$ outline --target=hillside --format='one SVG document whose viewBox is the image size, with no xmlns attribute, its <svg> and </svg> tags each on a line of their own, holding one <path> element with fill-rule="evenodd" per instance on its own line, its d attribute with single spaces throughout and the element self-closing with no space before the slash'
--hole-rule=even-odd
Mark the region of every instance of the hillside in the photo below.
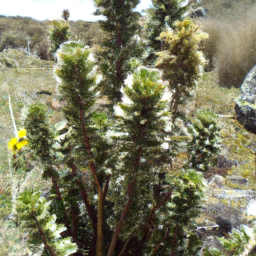
<svg viewBox="0 0 256 256">
<path fill-rule="evenodd" d="M 22 17 L 18 16 L 14 17 L 10 17 L 0 16 L 0 52 L 6 49 L 12 48 L 13 49 L 22 49 L 26 51 L 28 50 L 28 42 L 31 53 L 45 60 L 49 60 L 50 56 L 49 49 L 49 43 L 48 39 L 49 35 L 48 29 L 49 30 L 50 21 L 38 21 L 34 19 L 27 17 Z M 71 34 L 75 35 L 73 39 L 78 39 L 82 41 L 86 44 L 91 46 L 97 43 L 101 40 L 102 34 L 99 30 L 99 25 L 97 22 L 75 21 L 70 21 Z"/>
</svg>

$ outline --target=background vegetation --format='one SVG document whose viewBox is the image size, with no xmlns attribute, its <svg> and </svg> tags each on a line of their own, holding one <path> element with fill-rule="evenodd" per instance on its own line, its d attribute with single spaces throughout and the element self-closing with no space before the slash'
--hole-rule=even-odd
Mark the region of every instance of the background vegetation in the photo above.
<svg viewBox="0 0 256 256">
<path fill-rule="evenodd" d="M 49 37 L 49 29 L 50 21 L 38 21 L 28 17 L 10 17 L 0 16 L 0 51 L 3 51 L 5 49 L 18 49 L 23 51 L 28 52 L 28 41 L 30 41 L 30 45 L 29 47 L 32 54 L 36 55 L 44 60 L 50 60 L 50 49 L 49 51 L 50 44 L 48 39 Z M 71 33 L 75 35 L 75 39 L 81 40 L 87 45 L 91 46 L 99 43 L 102 38 L 102 33 L 99 29 L 99 25 L 97 22 L 75 21 L 70 21 Z"/>
</svg>

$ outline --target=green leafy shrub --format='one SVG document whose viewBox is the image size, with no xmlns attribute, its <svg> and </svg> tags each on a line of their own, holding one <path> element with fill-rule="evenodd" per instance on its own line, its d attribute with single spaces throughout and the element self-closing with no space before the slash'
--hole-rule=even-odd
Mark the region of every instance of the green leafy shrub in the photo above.
<svg viewBox="0 0 256 256">
<path fill-rule="evenodd" d="M 19 214 L 20 222 L 23 227 L 28 229 L 30 233 L 29 241 L 28 241 L 31 246 L 31 252 L 39 252 L 42 243 L 44 244 L 43 255 L 49 255 L 53 256 L 57 255 L 62 256 L 67 256 L 77 251 L 77 249 L 75 244 L 71 242 L 70 238 L 61 239 L 61 234 L 66 228 L 56 224 L 56 216 L 50 214 L 49 210 L 51 201 L 47 201 L 44 197 L 41 197 L 39 192 L 29 191 L 24 191 L 18 198 L 17 206 L 17 210 Z"/>
<path fill-rule="evenodd" d="M 18 209 L 23 224 L 34 229 L 29 240 L 34 250 L 38 250 L 38 243 L 42 236 L 34 214 L 33 209 L 46 209 L 45 218 L 40 219 L 40 227 L 51 227 L 54 223 L 55 219 L 48 218 L 48 212 L 56 215 L 56 222 L 65 226 L 67 231 L 61 233 L 61 237 L 55 238 L 50 232 L 42 250 L 48 250 L 51 256 L 63 239 L 71 239 L 77 246 L 77 255 L 114 255 L 131 251 L 136 255 L 145 253 L 159 255 L 174 255 L 178 252 L 190 255 L 200 249 L 200 241 L 192 231 L 193 221 L 199 213 L 199 206 L 203 197 L 204 187 L 202 175 L 192 170 L 180 170 L 179 175 L 168 171 L 170 166 L 169 161 L 170 155 L 164 145 L 170 114 L 168 110 L 167 102 L 162 100 L 165 90 L 158 71 L 141 68 L 134 74 L 133 83 L 124 89 L 124 102 L 112 107 L 118 116 L 107 115 L 101 106 L 97 107 L 98 89 L 96 85 L 96 72 L 94 62 L 88 47 L 76 42 L 63 43 L 57 53 L 58 63 L 55 68 L 55 73 L 60 80 L 59 91 L 66 100 L 64 114 L 67 121 L 68 133 L 56 137 L 49 127 L 46 112 L 42 106 L 33 105 L 29 108 L 25 124 L 30 149 L 24 152 L 23 148 L 13 154 L 13 164 L 18 156 L 20 160 L 28 157 L 43 167 L 43 177 L 52 182 L 51 190 L 47 197 L 48 203 L 38 192 L 28 191 L 23 193 L 18 201 L 22 203 Z M 24 165 L 13 165 L 13 167 L 28 171 L 25 160 Z M 44 216 L 41 212 L 38 216 Z"/>
<path fill-rule="evenodd" d="M 50 50 L 53 54 L 54 53 L 58 50 L 61 44 L 65 42 L 69 39 L 71 35 L 68 21 L 64 20 L 53 20 L 50 25 L 50 41 L 51 43 Z"/>
<path fill-rule="evenodd" d="M 236 256 L 240 256 L 248 245 L 251 238 L 245 228 L 241 228 L 241 230 L 239 230 L 233 229 L 231 234 L 229 238 L 221 237 L 223 238 L 218 238 L 222 246 L 222 250 L 220 250 L 216 248 L 205 248 L 203 254 L 203 256 L 223 256 L 221 255 L 229 256 L 233 255 Z"/>
<path fill-rule="evenodd" d="M 100 84 L 103 95 L 106 95 L 110 101 L 117 102 L 121 102 L 122 96 L 121 89 L 124 85 L 124 81 L 130 73 L 134 70 L 134 66 L 130 62 L 132 59 L 141 58 L 144 49 L 137 35 L 141 32 L 141 28 L 138 22 L 140 15 L 139 13 L 134 11 L 139 2 L 138 0 L 120 1 L 115 1 L 110 4 L 108 0 L 95 0 L 97 8 L 95 15 L 104 15 L 107 19 L 99 22 L 101 28 L 105 33 L 105 37 L 97 51 L 97 56 L 102 73 L 103 78 Z"/>
<path fill-rule="evenodd" d="M 189 20 L 185 20 L 185 21 L 177 23 L 174 31 L 169 29 L 161 33 L 160 38 L 163 42 L 162 51 L 157 53 L 158 57 L 156 64 L 156 67 L 163 70 L 163 79 L 168 81 L 170 90 L 172 94 L 172 99 L 170 105 L 170 109 L 173 115 L 173 119 L 174 121 L 178 113 L 178 106 L 184 103 L 189 94 L 191 89 L 195 86 L 196 82 L 201 74 L 203 66 L 206 62 L 201 51 L 198 48 L 201 40 L 207 38 L 207 34 L 200 31 L 199 27 Z"/>
<path fill-rule="evenodd" d="M 217 116 L 212 113 L 208 110 L 197 110 L 197 117 L 190 126 L 190 130 L 193 137 L 192 141 L 189 144 L 189 156 L 188 163 L 189 161 L 189 166 L 199 171 L 203 171 L 204 172 L 209 170 L 209 167 L 215 166 L 217 162 L 217 156 L 220 151 L 220 143 L 219 145 L 220 138 L 219 129 L 215 120 Z"/>
<path fill-rule="evenodd" d="M 145 35 L 148 41 L 147 47 L 151 49 L 148 57 L 148 61 L 154 62 L 156 58 L 155 52 L 160 51 L 162 46 L 162 42 L 159 37 L 162 31 L 167 27 L 174 29 L 175 25 L 174 25 L 176 21 L 181 21 L 185 18 L 185 14 L 189 8 L 188 4 L 182 5 L 183 0 L 176 0 L 170 1 L 166 0 L 162 1 L 156 0 L 152 0 L 152 7 L 146 10 L 148 21 L 145 26 Z"/>
<path fill-rule="evenodd" d="M 28 190 L 21 194 L 17 205 L 21 220 L 33 232 L 29 234 L 31 246 L 37 246 L 40 239 L 43 243 L 43 253 L 53 255 L 62 241 L 71 240 L 77 247 L 76 256 L 88 255 L 92 256 L 135 255 L 195 255 L 200 250 L 201 242 L 194 230 L 194 222 L 199 213 L 199 209 L 204 192 L 204 182 L 202 174 L 188 168 L 181 168 L 173 172 L 170 161 L 174 153 L 166 142 L 172 134 L 172 122 L 168 104 L 169 99 L 164 100 L 166 88 L 158 70 L 143 67 L 137 68 L 142 51 L 142 46 L 134 36 L 137 28 L 138 14 L 133 11 L 139 1 L 112 2 L 109 6 L 109 1 L 99 0 L 97 13 L 108 17 L 101 24 L 108 34 L 101 53 L 105 51 L 106 55 L 98 55 L 99 65 L 104 76 L 99 85 L 98 71 L 90 50 L 80 42 L 63 42 L 57 52 L 57 63 L 54 70 L 58 83 L 58 89 L 64 102 L 63 113 L 64 133 L 57 135 L 50 127 L 46 110 L 40 105 L 30 105 L 24 124 L 27 131 L 28 144 L 14 151 L 12 156 L 13 168 L 24 173 L 29 173 L 28 159 L 42 167 L 43 177 L 52 183 L 50 190 L 43 198 L 36 192 Z M 172 71 L 178 71 L 178 63 L 162 67 L 164 75 L 175 83 L 184 82 L 192 83 L 192 77 L 197 80 L 201 54 L 196 51 L 201 37 L 194 34 L 197 30 L 190 21 L 180 23 L 174 37 L 168 38 L 167 49 L 171 45 L 184 65 L 190 60 L 192 64 L 192 71 L 183 69 L 177 78 Z M 109 97 L 109 109 L 106 108 L 100 97 L 101 92 Z M 58 229 L 55 223 L 65 226 L 66 230 L 59 233 L 62 237 L 52 234 Z M 124 87 L 124 79 L 133 72 L 133 81 Z M 177 47 L 179 43 L 192 52 L 188 53 Z M 67 255 L 75 252 L 65 251 Z M 57 218 L 49 217 L 50 213 Z M 113 9 L 116 13 L 113 18 Z"/>
</svg>

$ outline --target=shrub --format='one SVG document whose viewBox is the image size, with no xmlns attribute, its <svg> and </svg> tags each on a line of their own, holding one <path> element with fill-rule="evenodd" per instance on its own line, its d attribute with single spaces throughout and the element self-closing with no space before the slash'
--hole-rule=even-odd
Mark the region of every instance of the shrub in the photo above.
<svg viewBox="0 0 256 256">
<path fill-rule="evenodd" d="M 61 44 L 65 42 L 69 39 L 71 35 L 68 21 L 64 20 L 54 20 L 51 22 L 50 29 L 50 40 L 51 44 L 50 51 L 53 53 L 55 53 L 59 48 Z"/>
<path fill-rule="evenodd" d="M 114 2 L 109 3 L 109 0 L 94 0 L 97 7 L 95 15 L 102 15 L 106 17 L 106 20 L 102 20 L 99 22 L 102 29 L 106 35 L 105 39 L 101 43 L 101 47 L 98 51 L 97 56 L 99 60 L 99 64 L 102 72 L 103 78 L 100 84 L 100 86 L 104 95 L 108 96 L 109 100 L 116 102 L 122 102 L 122 94 L 121 89 L 124 85 L 124 81 L 127 77 L 134 69 L 134 65 L 131 64 L 131 59 L 140 58 L 144 50 L 141 46 L 141 41 L 137 35 L 141 32 L 141 28 L 138 22 L 140 15 L 139 13 L 134 11 L 139 2 L 138 0 L 133 0 Z"/>
<path fill-rule="evenodd" d="M 163 71 L 163 79 L 168 81 L 170 91 L 172 92 L 172 99 L 170 105 L 170 109 L 172 112 L 174 121 L 179 111 L 178 106 L 184 103 L 189 94 L 191 89 L 195 86 L 197 79 L 201 76 L 202 67 L 206 63 L 201 51 L 198 51 L 198 46 L 202 39 L 207 38 L 208 35 L 202 32 L 199 27 L 189 20 L 185 20 L 182 22 L 177 22 L 174 30 L 167 29 L 161 33 L 160 38 L 162 41 L 162 51 L 157 53 L 158 58 L 155 66 Z"/>
<path fill-rule="evenodd" d="M 58 63 L 55 68 L 55 73 L 61 83 L 59 89 L 66 102 L 64 110 L 68 131 L 64 136 L 57 136 L 52 131 L 47 120 L 47 112 L 42 106 L 34 105 L 29 107 L 25 123 L 30 150 L 26 151 L 14 148 L 12 160 L 13 168 L 29 173 L 27 159 L 35 161 L 43 167 L 43 176 L 52 182 L 51 190 L 46 199 L 53 200 L 49 211 L 57 217 L 56 222 L 66 226 L 66 231 L 61 233 L 63 239 L 57 239 L 51 235 L 46 239 L 47 230 L 37 233 L 40 228 L 36 223 L 40 215 L 41 224 L 52 230 L 55 226 L 54 219 L 50 219 L 47 209 L 44 219 L 40 211 L 38 217 L 33 218 L 33 209 L 38 205 L 46 208 L 49 203 L 36 192 L 27 192 L 21 194 L 22 204 L 18 209 L 21 216 L 21 224 L 31 232 L 30 241 L 36 246 L 41 239 L 44 244 L 44 250 L 53 255 L 56 247 L 69 235 L 79 248 L 75 255 L 86 255 L 86 250 L 91 255 L 106 255 L 105 250 L 108 250 L 108 255 L 117 255 L 123 252 L 127 254 L 130 250 L 135 254 L 175 255 L 179 253 L 186 255 L 195 255 L 200 248 L 201 242 L 192 230 L 192 223 L 198 214 L 204 191 L 203 175 L 191 169 L 180 169 L 175 173 L 169 172 L 171 152 L 166 149 L 165 141 L 169 139 L 168 132 L 171 123 L 167 103 L 162 99 L 165 89 L 158 71 L 142 68 L 134 72 L 133 83 L 124 89 L 124 100 L 122 104 L 114 105 L 113 109 L 121 114 L 108 116 L 103 108 L 98 103 L 98 88 L 96 82 L 95 64 L 88 48 L 77 42 L 63 43 L 58 53 Z M 33 240 L 35 235 L 38 240 Z"/>
</svg>

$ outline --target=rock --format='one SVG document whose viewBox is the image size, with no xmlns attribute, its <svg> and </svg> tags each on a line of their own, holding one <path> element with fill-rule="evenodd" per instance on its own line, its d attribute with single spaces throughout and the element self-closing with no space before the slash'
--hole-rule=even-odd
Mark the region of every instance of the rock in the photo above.
<svg viewBox="0 0 256 256">
<path fill-rule="evenodd" d="M 15 214 L 11 213 L 9 214 L 6 216 L 5 216 L 3 220 L 6 221 L 10 220 L 14 220 L 16 218 Z"/>
<path fill-rule="evenodd" d="M 190 15 L 191 18 L 206 18 L 207 12 L 208 14 L 208 9 L 201 7 L 199 7 L 193 11 Z"/>
<path fill-rule="evenodd" d="M 234 166 L 237 166 L 237 162 L 236 161 L 232 161 L 227 158 L 223 156 L 219 155 L 218 157 L 217 168 L 230 168 Z"/>
<path fill-rule="evenodd" d="M 236 103 L 235 110 L 237 115 L 237 119 L 239 123 L 240 123 L 244 126 L 246 130 L 255 134 L 256 134 L 256 64 L 246 76 L 241 86 L 241 90 L 240 95 L 235 101 Z"/>
<path fill-rule="evenodd" d="M 216 223 L 218 217 L 222 217 L 221 218 L 229 221 L 230 222 L 231 222 L 233 228 L 239 228 L 241 224 L 245 224 L 244 221 L 244 214 L 245 208 L 241 207 L 242 208 L 237 208 L 230 206 L 226 205 L 220 201 L 218 203 L 210 204 L 207 207 L 204 211 L 211 220 L 212 218 L 212 221 L 219 225 L 217 222 Z M 245 206 L 249 203 L 247 202 Z"/>
<path fill-rule="evenodd" d="M 249 203 L 246 208 L 246 212 L 248 216 L 249 215 L 256 216 L 256 210 L 255 212 L 256 208 L 256 201 L 255 199 L 251 199 Z"/>
<path fill-rule="evenodd" d="M 229 170 L 230 172 L 231 168 L 222 168 L 214 167 L 210 167 L 208 172 L 203 173 L 204 178 L 207 180 L 208 180 L 216 175 L 221 175 L 219 176 L 226 177 L 227 175 Z"/>
<path fill-rule="evenodd" d="M 38 95 L 43 94 L 48 95 L 52 95 L 52 93 L 46 90 L 40 90 L 42 91 L 38 91 L 36 94 Z"/>
<path fill-rule="evenodd" d="M 220 199 L 235 200 L 239 200 L 243 199 L 245 200 L 249 200 L 255 197 L 255 193 L 253 190 L 249 190 L 233 189 L 226 189 L 224 190 L 215 190 L 213 196 L 216 198 Z"/>
<path fill-rule="evenodd" d="M 235 183 L 241 185 L 246 185 L 248 183 L 248 179 L 247 178 L 239 177 L 229 177 L 229 180 L 233 183 Z"/>
<path fill-rule="evenodd" d="M 216 188 L 220 188 L 224 186 L 225 186 L 225 178 L 219 175 L 215 175 L 211 180 L 208 185 L 210 189 L 211 188 L 214 189 Z"/>
<path fill-rule="evenodd" d="M 231 221 L 219 216 L 219 217 L 216 218 L 216 224 L 219 225 L 219 228 L 227 232 L 231 232 L 232 228 L 232 224 Z"/>
</svg>

